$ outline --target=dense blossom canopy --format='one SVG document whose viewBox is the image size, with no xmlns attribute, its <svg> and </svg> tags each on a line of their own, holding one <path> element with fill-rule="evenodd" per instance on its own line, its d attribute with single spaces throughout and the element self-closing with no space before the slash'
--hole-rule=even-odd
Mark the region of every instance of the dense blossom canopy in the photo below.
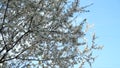
<svg viewBox="0 0 120 68">
<path fill-rule="evenodd" d="M 48 68 L 63 68 L 74 67 L 75 64 L 79 64 L 80 68 L 84 65 L 85 62 L 87 62 L 91 65 L 92 61 L 94 61 L 94 57 L 92 55 L 92 50 L 101 48 L 99 46 L 97 47 L 94 41 L 95 39 L 95 35 L 93 35 L 92 43 L 91 45 L 85 44 L 88 42 L 84 40 L 85 36 L 85 33 L 83 27 L 84 27 L 86 23 L 86 19 L 85 19 L 78 24 L 80 25 L 72 26 L 75 21 L 76 17 L 75 15 L 79 15 L 83 12 L 87 12 L 88 11 L 84 10 L 87 6 L 83 7 L 80 6 L 80 1 L 78 0 L 71 0 L 73 1 L 67 0 L 0 0 L 0 60 L 1 66 L 10 67 L 20 68 L 23 67 L 29 67 L 33 66 L 37 68 L 37 67 Z"/>
</svg>

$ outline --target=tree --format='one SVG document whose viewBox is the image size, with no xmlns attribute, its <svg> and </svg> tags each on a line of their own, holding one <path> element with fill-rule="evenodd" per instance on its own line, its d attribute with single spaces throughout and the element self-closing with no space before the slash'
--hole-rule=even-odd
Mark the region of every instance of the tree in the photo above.
<svg viewBox="0 0 120 68">
<path fill-rule="evenodd" d="M 100 49 L 102 47 L 95 44 L 95 35 L 93 35 L 92 41 L 92 45 L 87 45 L 87 41 L 84 40 L 86 32 L 85 33 L 83 28 L 86 24 L 86 19 L 83 20 L 79 25 L 73 26 L 73 22 L 74 23 L 77 16 L 74 16 L 88 11 L 84 9 L 88 6 L 81 7 L 80 5 L 80 1 L 78 0 L 72 0 L 74 1 L 66 0 L 1 0 L 0 3 L 0 61 L 1 65 L 9 68 L 10 67 L 16 68 L 36 66 L 36 68 L 38 67 L 47 68 L 54 68 L 58 67 L 59 68 L 63 68 L 74 67 L 75 64 L 79 64 L 81 68 L 85 64 L 83 63 L 88 62 L 91 67 L 91 64 L 94 60 L 94 56 L 92 55 L 92 51 L 96 49 Z"/>
</svg>

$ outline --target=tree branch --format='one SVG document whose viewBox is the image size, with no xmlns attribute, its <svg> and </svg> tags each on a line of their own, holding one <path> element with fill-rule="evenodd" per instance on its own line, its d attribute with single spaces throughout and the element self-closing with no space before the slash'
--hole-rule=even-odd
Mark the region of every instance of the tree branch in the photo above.
<svg viewBox="0 0 120 68">
<path fill-rule="evenodd" d="M 56 60 L 61 60 L 65 59 L 63 60 L 72 59 L 76 56 L 69 56 L 71 57 L 67 57 L 57 58 L 53 58 L 41 59 L 29 59 L 21 58 L 17 57 L 17 59 L 16 57 L 3 60 L 5 61 L 0 62 L 0 63 L 11 60 L 16 59 L 22 60 L 31 61 L 42 61 L 43 63 L 43 61 Z"/>
<path fill-rule="evenodd" d="M 26 32 L 17 40 L 16 41 L 12 47 L 6 50 L 6 54 L 5 52 L 4 54 L 0 60 L 0 62 L 3 61 L 3 60 L 11 49 L 13 49 L 16 44 L 27 34 L 30 32 L 29 30 Z"/>
<path fill-rule="evenodd" d="M 5 41 L 4 38 L 2 30 L 4 28 L 3 24 L 4 25 L 5 20 L 8 7 L 10 0 L 8 0 L 6 6 L 6 8 L 4 14 L 2 23 L 2 27 L 0 29 L 0 33 L 1 31 L 2 38 L 4 42 L 4 46 L 5 45 L 0 52 L 1 53 L 5 48 L 7 46 Z"/>
<path fill-rule="evenodd" d="M 5 20 L 8 7 L 10 0 L 8 0 L 6 6 L 6 8 L 4 14 L 2 23 L 2 27 L 0 29 L 0 33 L 4 27 L 3 27 Z"/>
</svg>

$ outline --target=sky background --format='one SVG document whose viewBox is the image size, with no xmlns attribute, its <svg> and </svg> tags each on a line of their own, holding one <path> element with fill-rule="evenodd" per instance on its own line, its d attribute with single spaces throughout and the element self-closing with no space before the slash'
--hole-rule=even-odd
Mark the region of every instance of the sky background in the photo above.
<svg viewBox="0 0 120 68">
<path fill-rule="evenodd" d="M 93 64 L 93 68 L 119 68 L 120 66 L 120 39 L 119 41 L 120 35 L 120 0 L 81 0 L 81 5 L 87 5 L 91 3 L 95 3 L 93 5 L 87 8 L 87 9 L 91 11 L 89 13 L 85 13 L 81 16 L 84 18 L 87 18 L 87 21 L 90 23 L 94 24 L 94 29 L 93 29 L 95 32 L 98 38 L 97 39 L 97 44 L 101 44 L 105 46 L 104 47 L 103 50 L 97 51 L 97 55 L 99 55 L 98 59 L 97 57 L 94 63 Z"/>
</svg>

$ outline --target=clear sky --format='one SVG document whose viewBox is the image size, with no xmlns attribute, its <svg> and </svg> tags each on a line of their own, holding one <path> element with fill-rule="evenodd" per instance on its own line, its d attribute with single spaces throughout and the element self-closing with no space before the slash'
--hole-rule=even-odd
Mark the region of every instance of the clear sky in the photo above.
<svg viewBox="0 0 120 68">
<path fill-rule="evenodd" d="M 99 44 L 103 44 L 104 46 L 103 50 L 99 51 L 98 52 L 99 57 L 96 59 L 93 65 L 93 68 L 119 68 L 120 66 L 120 39 L 119 41 L 120 35 L 120 0 L 81 0 L 81 5 L 86 5 L 92 3 L 93 3 L 95 4 L 87 8 L 88 9 L 91 11 L 88 13 L 83 14 L 83 17 L 87 18 L 87 20 L 89 23 L 93 23 L 95 26 L 94 25 L 94 30 L 99 38 L 97 39 L 97 43 Z"/>
</svg>

